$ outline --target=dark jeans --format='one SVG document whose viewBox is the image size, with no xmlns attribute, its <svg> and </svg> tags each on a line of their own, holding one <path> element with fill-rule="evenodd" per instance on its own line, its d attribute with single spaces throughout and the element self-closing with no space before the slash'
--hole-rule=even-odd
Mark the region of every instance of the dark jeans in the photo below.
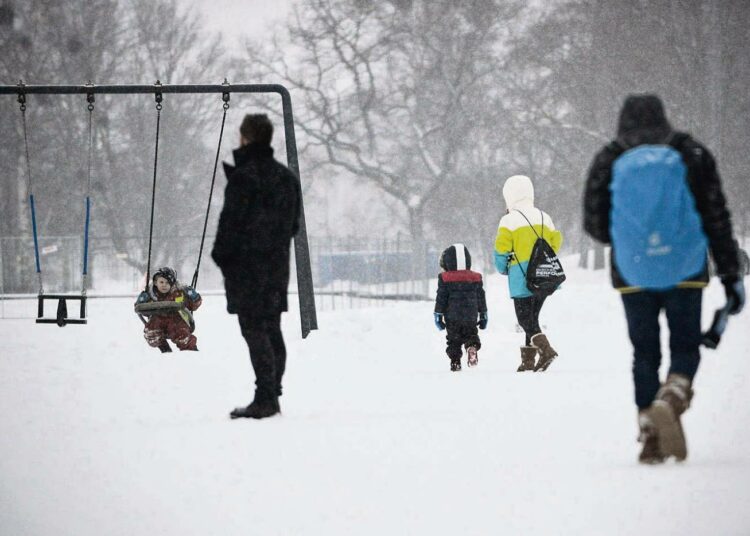
<svg viewBox="0 0 750 536">
<path fill-rule="evenodd" d="M 261 318 L 239 314 L 238 316 L 242 334 L 248 345 L 251 361 L 256 377 L 256 398 L 269 398 L 281 396 L 282 392 L 281 382 L 285 370 L 286 360 L 286 351 L 280 325 L 281 315 L 277 314 L 272 316 Z"/>
<path fill-rule="evenodd" d="M 460 359 L 462 355 L 462 346 L 468 347 L 473 346 L 478 350 L 482 346 L 478 334 L 478 329 L 476 321 L 472 322 L 457 322 L 448 322 L 446 326 L 446 336 L 447 346 L 446 353 L 451 360 Z"/>
<path fill-rule="evenodd" d="M 514 298 L 514 305 L 517 319 L 519 324 L 525 332 L 525 343 L 528 347 L 531 343 L 531 338 L 535 335 L 541 333 L 539 322 L 539 314 L 547 296 L 540 297 L 534 296 L 523 298 Z"/>
<path fill-rule="evenodd" d="M 673 289 L 666 291 L 644 291 L 622 295 L 628 326 L 629 336 L 634 349 L 633 375 L 634 379 L 636 404 L 641 409 L 648 407 L 653 401 L 660 386 L 659 373 L 661 357 L 659 315 L 662 309 L 665 311 L 670 334 L 669 343 L 671 358 L 669 372 L 684 375 L 692 381 L 700 362 L 701 322 L 702 289 Z"/>
</svg>

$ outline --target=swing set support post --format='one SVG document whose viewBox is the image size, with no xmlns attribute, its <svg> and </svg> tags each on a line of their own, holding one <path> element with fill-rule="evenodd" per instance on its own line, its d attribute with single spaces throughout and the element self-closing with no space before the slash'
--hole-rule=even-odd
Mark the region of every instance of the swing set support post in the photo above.
<svg viewBox="0 0 750 536">
<path fill-rule="evenodd" d="M 91 100 L 95 94 L 145 94 L 152 95 L 158 92 L 162 94 L 233 94 L 249 93 L 262 94 L 276 93 L 281 96 L 287 155 L 287 165 L 299 178 L 300 176 L 291 99 L 288 89 L 281 84 L 238 84 L 186 85 L 94 85 L 90 83 L 83 85 L 25 85 L 21 83 L 17 85 L 0 85 L 0 95 L 63 95 L 78 94 L 85 95 Z M 303 200 L 301 199 L 299 231 L 294 240 L 295 255 L 302 336 L 306 338 L 310 331 L 318 328 L 312 277 L 311 263 L 306 229 Z M 81 308 L 85 307 L 83 301 Z"/>
</svg>

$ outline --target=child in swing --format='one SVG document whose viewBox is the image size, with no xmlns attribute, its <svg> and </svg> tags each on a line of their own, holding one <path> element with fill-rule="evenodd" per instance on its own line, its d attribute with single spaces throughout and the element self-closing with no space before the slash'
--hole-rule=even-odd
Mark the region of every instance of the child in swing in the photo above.
<svg viewBox="0 0 750 536">
<path fill-rule="evenodd" d="M 447 345 L 446 352 L 450 360 L 450 371 L 461 371 L 462 345 L 467 350 L 467 364 L 471 367 L 478 365 L 478 351 L 481 346 L 477 328 L 484 330 L 488 323 L 487 308 L 481 274 L 470 270 L 471 266 L 471 257 L 467 248 L 462 244 L 454 244 L 441 253 L 439 266 L 442 270 L 438 277 L 438 285 L 434 315 L 435 324 L 439 331 L 447 330 Z"/>
<path fill-rule="evenodd" d="M 193 326 L 191 312 L 199 308 L 202 302 L 200 294 L 190 286 L 179 284 L 174 269 L 167 267 L 159 268 L 153 275 L 151 288 L 147 291 L 141 292 L 136 301 L 136 305 L 145 303 L 170 301 L 184 304 L 186 310 L 181 310 L 164 314 L 153 314 L 144 327 L 144 337 L 150 346 L 158 348 L 164 352 L 169 351 L 167 339 L 171 339 L 181 351 L 186 350 L 197 351 L 197 339 L 191 332 Z"/>
</svg>

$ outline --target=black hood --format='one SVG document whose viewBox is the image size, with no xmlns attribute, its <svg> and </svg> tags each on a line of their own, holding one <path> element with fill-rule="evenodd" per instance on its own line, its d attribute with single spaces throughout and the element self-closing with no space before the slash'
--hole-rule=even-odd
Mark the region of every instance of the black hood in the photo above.
<svg viewBox="0 0 750 536">
<path fill-rule="evenodd" d="M 643 94 L 641 95 L 629 95 L 626 99 L 620 113 L 617 135 L 619 139 L 623 140 L 627 145 L 631 146 L 643 143 L 663 143 L 670 135 L 672 129 L 666 117 L 663 104 L 657 95 Z"/>
</svg>

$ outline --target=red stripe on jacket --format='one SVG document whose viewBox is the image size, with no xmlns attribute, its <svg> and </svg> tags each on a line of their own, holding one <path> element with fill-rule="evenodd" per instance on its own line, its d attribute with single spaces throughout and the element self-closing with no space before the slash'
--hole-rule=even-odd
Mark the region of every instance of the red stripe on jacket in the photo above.
<svg viewBox="0 0 750 536">
<path fill-rule="evenodd" d="M 462 282 L 469 282 L 478 283 L 482 282 L 482 274 L 468 270 L 458 270 L 456 271 L 449 271 L 443 272 L 439 275 L 445 283 Z"/>
</svg>

